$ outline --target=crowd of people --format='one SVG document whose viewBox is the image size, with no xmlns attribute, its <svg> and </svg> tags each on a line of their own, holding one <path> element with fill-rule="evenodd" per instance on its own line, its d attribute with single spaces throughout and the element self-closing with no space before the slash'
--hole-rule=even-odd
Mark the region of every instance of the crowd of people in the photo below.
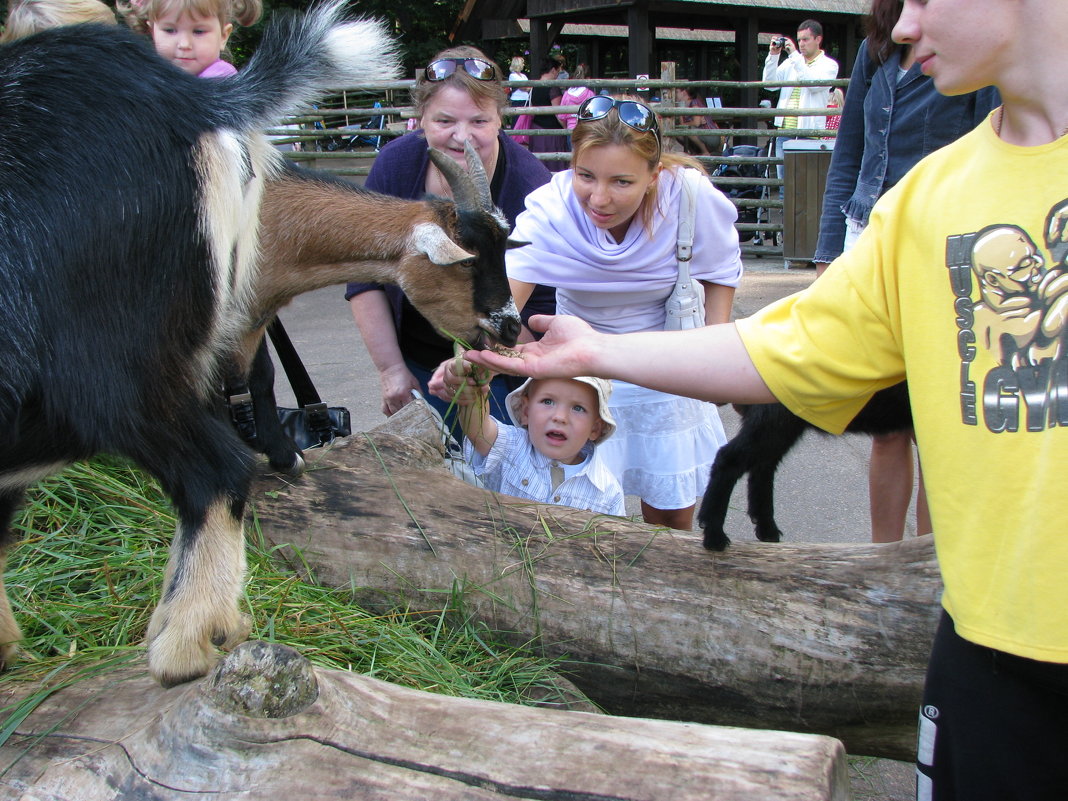
<svg viewBox="0 0 1068 801">
<path fill-rule="evenodd" d="M 808 289 L 731 323 L 732 300 L 742 272 L 735 208 L 691 156 L 667 147 L 655 109 L 638 97 L 540 87 L 506 89 L 501 66 L 472 46 L 446 49 L 425 65 L 412 92 L 417 128 L 382 148 L 366 186 L 398 197 L 449 196 L 450 188 L 426 154 L 432 146 L 466 167 L 465 146 L 473 146 L 516 239 L 529 243 L 507 253 L 506 270 L 525 325 L 516 354 L 462 350 L 423 319 L 398 288 L 361 284 L 346 289 L 355 322 L 379 373 L 383 413 L 393 414 L 419 393 L 435 403 L 465 442 L 467 456 L 487 488 L 513 495 L 620 516 L 625 495 L 639 498 L 643 520 L 651 524 L 688 530 L 723 433 L 716 404 L 779 402 L 828 431 L 841 431 L 875 391 L 908 379 L 916 430 L 873 448 L 871 491 L 874 539 L 900 539 L 912 478 L 914 439 L 925 467 L 919 532 L 933 531 L 944 582 L 942 619 L 931 656 L 920 719 L 916 796 L 921 799 L 1060 799 L 1068 797 L 1068 609 L 1061 557 L 1068 557 L 1057 490 L 1067 421 L 1068 203 L 1058 178 L 1068 144 L 1068 91 L 1059 77 L 1057 40 L 1068 10 L 1062 0 L 875 0 L 844 99 L 822 84 L 778 89 L 775 145 L 838 125 L 816 253 L 819 277 Z M 234 26 L 253 24 L 261 12 L 259 0 L 144 0 L 118 6 L 119 14 L 180 69 L 207 79 L 232 74 L 225 47 Z M 839 66 L 823 49 L 823 28 L 808 19 L 790 36 L 772 36 L 764 66 L 765 81 L 834 80 Z M 5 41 L 55 25 L 116 20 L 113 11 L 95 0 L 21 0 L 11 7 Z M 705 326 L 667 332 L 665 303 L 675 288 L 681 258 L 699 289 Z M 528 103 L 535 108 L 577 105 L 576 112 L 534 115 L 536 129 L 554 131 L 523 146 L 504 133 L 505 110 Z M 683 255 L 679 227 L 690 192 L 696 192 L 692 242 Z M 567 66 L 551 54 L 533 66 L 541 80 L 558 80 Z M 703 131 L 689 146 L 701 155 L 719 146 Z M 526 80 L 525 58 L 511 62 L 511 80 Z M 566 164 L 539 161 L 537 153 L 569 153 Z M 835 114 L 801 117 L 803 109 L 833 109 Z M 705 102 L 687 91 L 688 109 Z"/>
</svg>

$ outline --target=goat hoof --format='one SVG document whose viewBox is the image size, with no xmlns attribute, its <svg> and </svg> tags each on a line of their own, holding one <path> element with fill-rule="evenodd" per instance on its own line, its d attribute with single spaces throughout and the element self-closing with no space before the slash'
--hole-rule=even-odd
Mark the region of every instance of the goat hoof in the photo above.
<svg viewBox="0 0 1068 801">
<path fill-rule="evenodd" d="M 228 651 L 247 641 L 252 631 L 252 620 L 249 615 L 240 614 L 236 627 L 229 630 L 216 630 L 210 639 L 213 645 Z"/>
<path fill-rule="evenodd" d="M 279 460 L 269 460 L 272 469 L 276 471 L 287 475 L 293 478 L 297 478 L 301 476 L 305 470 L 306 464 L 299 452 L 293 452 L 291 461 L 283 462 Z"/>
<path fill-rule="evenodd" d="M 768 528 L 758 526 L 755 531 L 756 536 L 759 541 L 772 543 L 781 542 L 783 536 L 781 531 L 775 525 Z"/>
<path fill-rule="evenodd" d="M 246 640 L 251 630 L 251 617 L 235 610 L 214 621 L 206 621 L 203 627 L 189 625 L 190 618 L 196 615 L 196 610 L 187 610 L 185 614 L 177 613 L 162 604 L 155 612 L 149 626 L 148 637 L 148 662 L 150 675 L 165 689 L 202 677 L 214 666 L 218 658 L 216 646 L 229 650 Z"/>
<path fill-rule="evenodd" d="M 707 550 L 718 552 L 724 551 L 731 542 L 731 541 L 724 531 L 706 531 L 703 540 L 703 547 Z"/>
<path fill-rule="evenodd" d="M 0 672 L 6 671 L 15 659 L 18 653 L 18 646 L 12 643 L 8 643 L 0 647 Z"/>
</svg>

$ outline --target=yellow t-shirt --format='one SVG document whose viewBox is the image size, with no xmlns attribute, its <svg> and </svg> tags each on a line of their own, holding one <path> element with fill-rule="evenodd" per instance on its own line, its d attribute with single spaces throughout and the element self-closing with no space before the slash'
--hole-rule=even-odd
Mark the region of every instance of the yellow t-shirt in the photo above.
<svg viewBox="0 0 1068 801">
<path fill-rule="evenodd" d="M 980 644 L 1033 659 L 1068 663 L 1068 406 L 1068 136 L 1041 147 L 1019 148 L 998 140 L 989 122 L 924 160 L 879 201 L 856 247 L 841 257 L 810 288 L 737 323 L 746 348 L 770 389 L 794 412 L 829 431 L 840 432 L 874 391 L 907 377 L 944 586 L 943 602 L 961 636 Z"/>
</svg>

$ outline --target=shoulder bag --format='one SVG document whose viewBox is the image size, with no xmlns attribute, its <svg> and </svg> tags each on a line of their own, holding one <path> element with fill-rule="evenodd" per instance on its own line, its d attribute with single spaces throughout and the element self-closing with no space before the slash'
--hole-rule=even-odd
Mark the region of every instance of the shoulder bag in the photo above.
<svg viewBox="0 0 1068 801">
<path fill-rule="evenodd" d="M 676 252 L 678 267 L 678 276 L 672 292 L 665 304 L 666 316 L 664 330 L 682 330 L 698 328 L 705 325 L 704 292 L 700 283 L 690 278 L 689 265 L 692 255 L 696 210 L 696 181 L 704 179 L 693 170 L 684 168 L 678 173 L 682 186 Z"/>
<path fill-rule="evenodd" d="M 301 450 L 324 446 L 338 437 L 351 435 L 350 411 L 344 407 L 328 407 L 321 400 L 310 377 L 280 320 L 276 317 L 268 327 L 270 337 L 294 392 L 298 408 L 278 407 L 278 414 L 283 429 Z"/>
</svg>

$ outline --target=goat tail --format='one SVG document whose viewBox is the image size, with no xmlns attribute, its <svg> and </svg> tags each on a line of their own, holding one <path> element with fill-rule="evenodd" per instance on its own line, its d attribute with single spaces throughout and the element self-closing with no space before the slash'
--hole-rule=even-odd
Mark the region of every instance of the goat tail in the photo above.
<svg viewBox="0 0 1068 801">
<path fill-rule="evenodd" d="M 245 129 L 269 126 L 298 106 L 310 102 L 327 91 L 356 83 L 397 79 L 401 73 L 399 49 L 384 22 L 367 18 L 343 19 L 343 12 L 349 0 L 324 0 L 305 14 L 276 14 L 267 28 L 256 52 L 245 68 L 229 82 L 236 97 L 224 91 L 222 114 L 233 113 L 227 124 L 238 129 Z"/>
</svg>

